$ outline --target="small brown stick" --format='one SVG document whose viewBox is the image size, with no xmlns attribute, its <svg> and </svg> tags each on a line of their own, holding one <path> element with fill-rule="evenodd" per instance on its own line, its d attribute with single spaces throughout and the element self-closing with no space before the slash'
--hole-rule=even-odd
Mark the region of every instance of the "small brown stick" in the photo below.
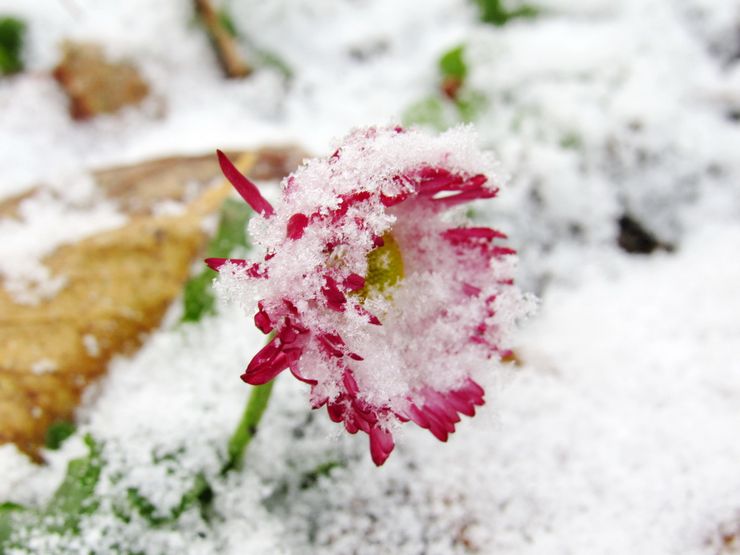
<svg viewBox="0 0 740 555">
<path fill-rule="evenodd" d="M 194 0 L 196 11 L 201 19 L 208 33 L 221 65 L 227 77 L 234 78 L 247 77 L 252 71 L 252 67 L 246 63 L 240 52 L 237 44 L 229 29 L 225 27 L 211 4 L 210 0 Z"/>
</svg>

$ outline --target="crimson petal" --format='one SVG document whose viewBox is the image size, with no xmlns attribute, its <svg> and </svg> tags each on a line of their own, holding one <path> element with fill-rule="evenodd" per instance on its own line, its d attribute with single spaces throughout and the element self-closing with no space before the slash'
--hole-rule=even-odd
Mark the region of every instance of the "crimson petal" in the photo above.
<svg viewBox="0 0 740 555">
<path fill-rule="evenodd" d="M 297 240 L 302 237 L 309 222 L 308 217 L 304 214 L 300 213 L 296 213 L 288 220 L 287 227 L 287 237 L 292 240 Z"/>
<path fill-rule="evenodd" d="M 280 340 L 276 337 L 264 346 L 253 358 L 248 365 L 246 371 L 241 377 L 242 380 L 252 385 L 261 385 L 267 383 L 273 379 L 290 365 L 295 355 L 294 353 L 286 354 L 281 347 Z"/>
<path fill-rule="evenodd" d="M 342 312 L 345 310 L 346 298 L 344 294 L 339 289 L 335 279 L 330 276 L 325 276 L 325 285 L 321 290 L 324 295 L 327 302 L 327 306 L 331 309 L 338 312 Z"/>
<path fill-rule="evenodd" d="M 390 454 L 393 450 L 395 445 L 392 434 L 377 425 L 370 429 L 369 435 L 370 441 L 370 447 L 372 459 L 376 466 L 381 466 L 387 459 Z"/>
<path fill-rule="evenodd" d="M 204 260 L 204 261 L 208 267 L 215 271 L 220 271 L 220 268 L 227 262 L 242 267 L 247 265 L 247 261 L 243 259 L 217 258 L 213 257 Z"/>
<path fill-rule="evenodd" d="M 217 150 L 219 164 L 224 175 L 250 207 L 263 216 L 268 217 L 274 214 L 273 206 L 260 194 L 258 187 L 239 171 L 221 150 Z"/>
</svg>

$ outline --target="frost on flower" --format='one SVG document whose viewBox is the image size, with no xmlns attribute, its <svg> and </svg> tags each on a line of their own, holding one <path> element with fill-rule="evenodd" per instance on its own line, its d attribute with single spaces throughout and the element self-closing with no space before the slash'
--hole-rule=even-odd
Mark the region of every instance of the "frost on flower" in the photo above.
<svg viewBox="0 0 740 555">
<path fill-rule="evenodd" d="M 474 416 L 475 407 L 484 403 L 484 391 L 475 381 L 476 375 L 492 369 L 496 361 L 507 354 L 507 340 L 517 318 L 527 311 L 527 301 L 513 285 L 513 251 L 500 243 L 506 236 L 491 228 L 470 226 L 461 207 L 470 201 L 495 197 L 499 185 L 492 156 L 479 150 L 470 128 L 456 128 L 436 137 L 414 130 L 372 127 L 354 131 L 329 158 L 310 160 L 282 182 L 282 201 L 274 209 L 219 151 L 219 158 L 225 174 L 245 200 L 262 216 L 253 218 L 248 229 L 261 255 L 255 260 L 209 259 L 207 264 L 221 272 L 217 286 L 226 297 L 256 308 L 255 325 L 272 338 L 248 365 L 241 379 L 255 385 L 266 383 L 286 369 L 311 387 L 311 403 L 314 408 L 325 406 L 332 421 L 341 422 L 350 433 L 367 432 L 373 461 L 382 465 L 394 447 L 392 428 L 398 423 L 412 421 L 445 442 L 462 415 Z"/>
</svg>

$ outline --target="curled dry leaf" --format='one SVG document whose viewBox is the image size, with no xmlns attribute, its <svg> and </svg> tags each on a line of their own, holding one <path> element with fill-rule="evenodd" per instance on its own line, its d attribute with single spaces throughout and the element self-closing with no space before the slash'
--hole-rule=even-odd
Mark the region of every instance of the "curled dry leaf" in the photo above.
<svg viewBox="0 0 740 555">
<path fill-rule="evenodd" d="M 13 442 L 35 457 L 51 422 L 71 419 L 84 388 L 105 371 L 107 362 L 113 354 L 130 352 L 139 345 L 143 334 L 157 325 L 171 301 L 180 293 L 192 263 L 204 244 L 202 219 L 219 208 L 230 189 L 221 179 L 215 155 L 193 158 L 171 158 L 97 172 L 95 181 L 108 198 L 116 200 L 129 219 L 125 225 L 59 248 L 43 261 L 53 274 L 66 276 L 66 286 L 53 298 L 34 306 L 16 304 L 0 285 L 0 443 Z M 0 203 L 0 217 L 14 217 L 17 206 L 33 192 Z M 158 215 L 155 207 L 165 201 L 184 202 L 184 210 L 174 215 Z M 238 156 L 241 171 L 248 171 L 259 157 L 252 153 Z"/>
</svg>

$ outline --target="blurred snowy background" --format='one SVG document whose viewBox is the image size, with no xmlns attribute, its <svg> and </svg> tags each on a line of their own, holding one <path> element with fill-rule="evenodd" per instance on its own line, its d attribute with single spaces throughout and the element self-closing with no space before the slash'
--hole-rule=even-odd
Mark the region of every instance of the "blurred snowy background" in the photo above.
<svg viewBox="0 0 740 555">
<path fill-rule="evenodd" d="M 520 364 L 491 372 L 486 406 L 443 446 L 423 430 L 401 430 L 397 450 L 382 469 L 372 466 L 363 438 L 343 435 L 323 414 L 309 412 L 304 385 L 281 378 L 243 472 L 217 483 L 210 520 L 191 508 L 174 520 L 152 524 L 152 516 L 171 514 L 196 473 L 217 475 L 220 453 L 242 408 L 247 388 L 237 377 L 262 340 L 237 309 L 227 308 L 187 328 L 176 327 L 177 305 L 137 353 L 112 359 L 107 376 L 89 391 L 77 415 L 78 431 L 59 450 L 42 452 L 46 465 L 37 466 L 11 444 L 0 446 L 0 501 L 41 507 L 56 490 L 69 460 L 84 453 L 83 432 L 104 444 L 99 510 L 82 519 L 73 537 L 38 529 L 7 549 L 34 553 L 410 554 L 719 554 L 740 553 L 740 6 L 737 0 L 532 0 L 528 3 L 478 0 L 230 0 L 212 5 L 239 58 L 254 69 L 246 78 L 227 78 L 192 1 L 0 0 L 0 15 L 21 24 L 3 28 L 0 88 L 0 202 L 45 182 L 72 196 L 90 194 L 82 175 L 93 169 L 167 156 L 293 143 L 322 156 L 353 126 L 401 122 L 437 130 L 461 123 L 472 123 L 512 179 L 498 199 L 477 205 L 472 216 L 507 233 L 520 253 L 520 284 L 541 297 L 540 313 L 524 327 L 517 350 Z M 48 280 L 39 260 L 54 248 L 121 224 L 116 208 L 101 204 L 90 213 L 55 213 L 54 203 L 40 204 L 47 212 L 20 211 L 26 220 L 0 221 L 0 277 L 12 285 L 15 275 Z M 65 40 L 96 44 L 110 64 L 114 91 L 129 90 L 132 102 L 108 114 L 95 111 L 110 100 L 84 99 L 70 114 L 71 65 L 62 66 Z M 144 494 L 151 506 L 122 518 L 119 505 L 131 490 Z M 20 67 L 8 61 L 17 36 Z M 49 296 L 64 285 L 50 283 Z"/>
</svg>

